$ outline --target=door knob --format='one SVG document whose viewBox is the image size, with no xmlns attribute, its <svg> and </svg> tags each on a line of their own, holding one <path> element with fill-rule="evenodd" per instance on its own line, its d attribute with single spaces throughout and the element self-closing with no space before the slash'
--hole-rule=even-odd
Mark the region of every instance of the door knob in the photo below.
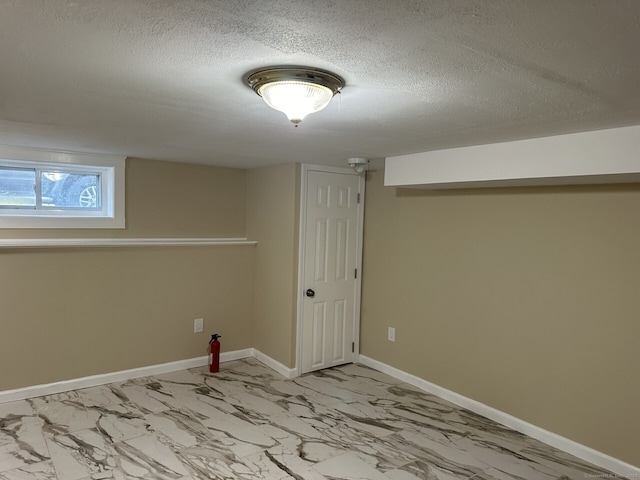
<svg viewBox="0 0 640 480">
<path fill-rule="evenodd" d="M 305 293 L 307 297 L 314 297 L 315 295 L 315 291 L 312 289 L 307 289 Z"/>
</svg>

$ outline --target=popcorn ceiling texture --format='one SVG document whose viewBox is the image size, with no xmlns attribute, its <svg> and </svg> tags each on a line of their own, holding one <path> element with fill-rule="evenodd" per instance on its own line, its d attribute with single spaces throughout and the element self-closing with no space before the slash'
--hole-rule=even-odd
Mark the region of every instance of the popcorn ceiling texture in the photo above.
<svg viewBox="0 0 640 480">
<path fill-rule="evenodd" d="M 19 0 L 0 3 L 2 76 L 0 80 L 0 143 L 113 153 L 146 158 L 197 162 L 243 167 L 299 161 L 340 165 L 351 156 L 383 157 L 456 146 L 486 143 L 640 123 L 640 55 L 640 9 L 636 0 L 538 2 L 510 1 L 291 1 L 114 0 L 110 1 Z M 295 131 L 283 115 L 268 108 L 244 83 L 245 73 L 260 67 L 297 64 L 329 69 L 346 79 L 346 89 L 323 111 L 310 117 Z"/>
</svg>

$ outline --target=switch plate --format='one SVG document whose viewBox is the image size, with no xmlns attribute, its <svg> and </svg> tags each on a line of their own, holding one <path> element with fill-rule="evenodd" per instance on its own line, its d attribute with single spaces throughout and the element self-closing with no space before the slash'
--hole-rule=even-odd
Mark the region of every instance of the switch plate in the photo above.
<svg viewBox="0 0 640 480">
<path fill-rule="evenodd" d="M 198 333 L 203 332 L 203 318 L 196 318 L 198 319 L 194 319 L 194 333 Z"/>
<path fill-rule="evenodd" d="M 395 342 L 395 328 L 393 327 L 388 327 L 388 340 L 392 342 Z"/>
</svg>

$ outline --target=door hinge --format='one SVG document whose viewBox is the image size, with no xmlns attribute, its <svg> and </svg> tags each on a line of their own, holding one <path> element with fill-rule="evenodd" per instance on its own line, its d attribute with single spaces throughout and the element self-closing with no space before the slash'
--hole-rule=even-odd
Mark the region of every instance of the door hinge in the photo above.
<svg viewBox="0 0 640 480">
<path fill-rule="evenodd" d="M 357 194 L 357 202 L 359 205 L 360 201 L 360 197 L 361 199 L 360 195 L 362 194 L 358 193 Z"/>
<path fill-rule="evenodd" d="M 358 270 L 356 267 L 354 277 L 355 278 L 357 279 L 358 277 Z"/>
<path fill-rule="evenodd" d="M 355 342 L 352 342 L 352 353 L 356 352 L 355 351 Z"/>
</svg>

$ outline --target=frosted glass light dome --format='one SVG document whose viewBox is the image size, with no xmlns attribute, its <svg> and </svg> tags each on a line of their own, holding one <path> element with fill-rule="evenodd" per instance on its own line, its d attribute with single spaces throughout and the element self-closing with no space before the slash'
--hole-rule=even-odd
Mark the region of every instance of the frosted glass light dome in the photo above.
<svg viewBox="0 0 640 480">
<path fill-rule="evenodd" d="M 247 81 L 257 94 L 261 96 L 269 106 L 284 113 L 291 122 L 297 127 L 307 115 L 321 110 L 327 106 L 331 99 L 344 85 L 343 80 L 331 73 L 304 67 L 281 68 L 277 67 L 256 72 L 248 76 Z"/>
<path fill-rule="evenodd" d="M 309 114 L 322 110 L 327 106 L 334 94 L 331 89 L 320 85 L 311 84 L 298 81 L 280 81 L 267 84 L 260 88 L 258 92 L 269 106 L 284 113 L 293 124 L 297 126 Z"/>
</svg>

